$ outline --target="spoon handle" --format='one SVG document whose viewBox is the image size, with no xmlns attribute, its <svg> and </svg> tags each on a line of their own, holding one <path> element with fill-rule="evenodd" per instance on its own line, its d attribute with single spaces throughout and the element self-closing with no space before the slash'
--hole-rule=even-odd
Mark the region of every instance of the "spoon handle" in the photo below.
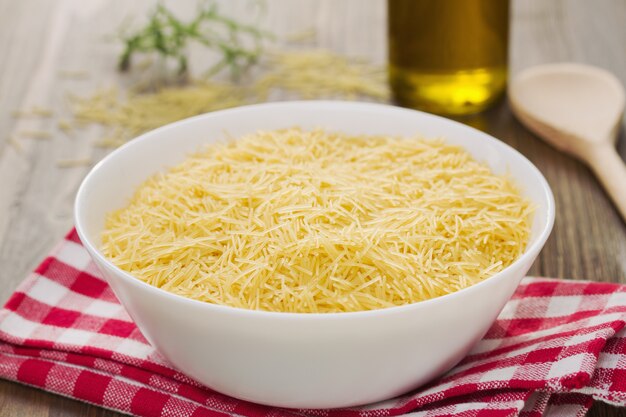
<svg viewBox="0 0 626 417">
<path fill-rule="evenodd" d="M 626 166 L 612 145 L 607 144 L 596 148 L 588 155 L 588 160 L 589 164 L 601 182 L 617 208 L 621 214 L 622 218 L 626 223 Z"/>
</svg>

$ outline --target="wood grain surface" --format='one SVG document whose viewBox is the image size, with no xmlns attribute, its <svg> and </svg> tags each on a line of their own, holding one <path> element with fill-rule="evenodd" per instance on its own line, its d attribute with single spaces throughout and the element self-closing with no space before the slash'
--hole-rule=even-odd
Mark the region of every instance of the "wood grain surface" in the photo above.
<svg viewBox="0 0 626 417">
<path fill-rule="evenodd" d="M 72 225 L 72 205 L 75 192 L 88 167 L 61 169 L 56 166 L 59 159 L 93 158 L 94 162 L 106 154 L 92 145 L 102 132 L 96 126 L 68 136 L 57 128 L 58 119 L 68 114 L 66 94 L 87 94 L 100 87 L 128 83 L 128 79 L 115 72 L 115 62 L 121 46 L 109 38 L 127 16 L 136 16 L 138 21 L 155 3 L 151 1 L 97 0 L 86 1 L 74 0 L 0 0 L 0 284 L 0 302 L 4 302 L 18 284 Z M 535 275 L 626 283 L 626 227 L 589 169 L 538 140 L 513 118 L 506 101 L 502 101 L 486 113 L 460 120 L 485 131 L 512 145 L 529 158 L 543 172 L 553 189 L 557 205 L 556 223 L 552 235 L 531 271 Z M 590 63 L 612 71 L 626 84 L 626 0 L 518 0 L 513 2 L 511 50 L 511 73 L 541 63 L 567 61 Z M 306 47 L 324 47 L 340 53 L 365 57 L 382 65 L 386 60 L 385 1 L 379 0 L 269 0 L 262 24 L 280 36 L 315 27 L 318 36 Z M 119 414 L 5 381 L 0 381 L 0 416 L 113 416 Z M 53 109 L 55 118 L 15 119 L 11 111 L 35 105 Z M 222 10 L 245 20 L 251 13 L 249 0 L 222 1 Z M 626 410 L 596 404 L 589 416 L 626 416 Z M 165 2 L 182 15 L 191 15 L 196 6 L 196 0 Z M 86 70 L 90 76 L 83 80 L 65 79 L 58 75 L 63 70 Z M 34 139 L 21 136 L 27 130 L 44 130 L 52 133 L 51 139 Z M 191 66 L 205 66 L 209 58 L 197 52 Z M 623 135 L 617 146 L 623 159 L 626 155 L 626 145 Z"/>
</svg>

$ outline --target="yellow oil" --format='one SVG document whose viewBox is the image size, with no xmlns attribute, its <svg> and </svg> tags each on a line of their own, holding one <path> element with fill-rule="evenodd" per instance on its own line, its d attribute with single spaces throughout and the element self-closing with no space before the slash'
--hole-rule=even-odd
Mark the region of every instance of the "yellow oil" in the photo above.
<svg viewBox="0 0 626 417">
<path fill-rule="evenodd" d="M 471 114 L 485 109 L 503 93 L 506 87 L 508 68 L 509 0 L 388 0 L 389 80 L 396 101 L 401 105 L 436 113 L 454 115 Z"/>
</svg>

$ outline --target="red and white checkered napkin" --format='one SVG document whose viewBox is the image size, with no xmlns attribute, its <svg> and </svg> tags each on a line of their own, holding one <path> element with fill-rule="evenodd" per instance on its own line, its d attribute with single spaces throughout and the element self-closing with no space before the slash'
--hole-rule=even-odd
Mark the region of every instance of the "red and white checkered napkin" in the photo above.
<svg viewBox="0 0 626 417">
<path fill-rule="evenodd" d="M 230 398 L 204 387 L 172 368 L 144 339 L 90 261 L 75 233 L 71 232 L 41 265 L 21 284 L 0 313 L 0 377 L 16 381 L 107 408 L 141 416 L 206 416 L 229 415 L 258 417 L 305 416 L 334 417 L 383 417 L 410 413 L 414 416 L 432 417 L 458 415 L 465 416 L 582 416 L 595 399 L 626 407 L 626 291 L 626 286 L 602 283 L 526 278 L 485 337 L 461 363 L 441 378 L 416 391 L 392 400 L 353 409 L 318 410 L 289 410 L 272 408 Z"/>
</svg>

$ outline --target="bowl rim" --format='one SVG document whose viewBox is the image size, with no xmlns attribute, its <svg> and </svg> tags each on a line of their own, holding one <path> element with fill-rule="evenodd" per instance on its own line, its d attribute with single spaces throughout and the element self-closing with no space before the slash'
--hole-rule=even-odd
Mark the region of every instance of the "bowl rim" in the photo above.
<svg viewBox="0 0 626 417">
<path fill-rule="evenodd" d="M 553 228 L 555 217 L 555 203 L 552 191 L 547 181 L 538 168 L 516 149 L 494 137 L 475 128 L 441 116 L 387 104 L 377 103 L 325 100 L 297 100 L 254 104 L 215 111 L 198 115 L 170 123 L 139 135 L 113 151 L 92 167 L 79 186 L 74 203 L 74 216 L 75 228 L 82 243 L 91 256 L 112 270 L 131 285 L 151 293 L 157 297 L 164 297 L 175 303 L 181 303 L 219 313 L 239 315 L 246 317 L 268 317 L 285 319 L 312 320 L 331 320 L 390 315 L 414 309 L 420 309 L 460 297 L 472 292 L 477 291 L 493 282 L 504 278 L 509 272 L 535 257 L 543 247 Z M 522 162 L 538 178 L 547 202 L 547 211 L 546 220 L 533 243 L 527 247 L 522 255 L 501 271 L 475 284 L 457 291 L 434 298 L 396 306 L 379 309 L 345 312 L 311 313 L 256 310 L 210 303 L 182 296 L 151 285 L 135 277 L 131 274 L 119 268 L 106 258 L 88 237 L 83 226 L 83 202 L 92 179 L 100 169 L 126 150 L 147 140 L 151 140 L 152 136 L 201 119 L 217 118 L 226 113 L 245 112 L 261 108 L 288 107 L 292 106 L 305 107 L 335 107 L 347 110 L 380 110 L 422 114 L 440 123 L 456 125 L 480 134 L 481 138 L 506 149 Z"/>
</svg>

